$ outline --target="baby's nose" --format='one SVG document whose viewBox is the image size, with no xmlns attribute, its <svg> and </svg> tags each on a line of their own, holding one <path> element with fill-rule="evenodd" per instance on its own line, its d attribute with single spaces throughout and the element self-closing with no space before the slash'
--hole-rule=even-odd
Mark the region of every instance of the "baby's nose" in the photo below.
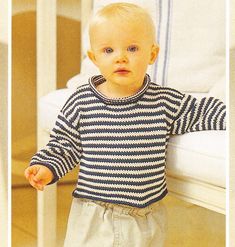
<svg viewBox="0 0 235 247">
<path fill-rule="evenodd" d="M 128 62 L 128 58 L 126 53 L 122 51 L 121 51 L 117 54 L 116 59 L 116 63 L 124 63 Z"/>
</svg>

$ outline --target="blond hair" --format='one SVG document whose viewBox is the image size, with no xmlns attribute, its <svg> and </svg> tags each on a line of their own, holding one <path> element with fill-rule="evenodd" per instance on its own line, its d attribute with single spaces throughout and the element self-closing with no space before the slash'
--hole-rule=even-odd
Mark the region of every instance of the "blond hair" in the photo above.
<svg viewBox="0 0 235 247">
<path fill-rule="evenodd" d="M 111 19 L 121 18 L 128 23 L 129 22 L 143 23 L 147 24 L 143 27 L 146 29 L 149 29 L 148 32 L 152 39 L 155 44 L 155 27 L 152 19 L 148 11 L 141 7 L 137 5 L 129 3 L 113 3 L 108 5 L 107 5 L 100 9 L 93 17 L 90 22 L 89 28 L 89 32 L 91 35 L 91 30 L 98 24 L 104 20 Z"/>
</svg>

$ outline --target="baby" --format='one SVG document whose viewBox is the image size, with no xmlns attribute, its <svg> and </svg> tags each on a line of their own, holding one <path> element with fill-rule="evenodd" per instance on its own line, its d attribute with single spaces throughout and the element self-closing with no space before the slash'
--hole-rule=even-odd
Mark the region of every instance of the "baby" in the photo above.
<svg viewBox="0 0 235 247">
<path fill-rule="evenodd" d="M 212 97 L 204 98 L 199 101 L 174 89 L 160 86 L 152 82 L 150 78 L 146 73 L 148 65 L 153 64 L 157 57 L 159 49 L 155 39 L 155 28 L 152 20 L 148 13 L 140 7 L 133 4 L 121 3 L 106 5 L 92 18 L 89 31 L 91 48 L 88 52 L 88 56 L 99 69 L 101 74 L 91 77 L 87 84 L 78 87 L 61 110 L 51 134 L 49 142 L 46 147 L 34 155 L 29 166 L 25 171 L 25 175 L 31 185 L 39 190 L 43 190 L 45 186 L 56 182 L 68 172 L 79 164 L 79 170 L 77 186 L 73 193 L 73 200 L 69 218 L 65 243 L 64 247 L 96 247 L 100 246 L 105 247 L 117 246 L 130 247 L 163 247 L 166 230 L 166 215 L 164 206 L 161 202 L 167 193 L 165 170 L 166 150 L 170 135 L 202 130 L 220 130 L 225 129 L 225 105 L 220 101 Z"/>
</svg>

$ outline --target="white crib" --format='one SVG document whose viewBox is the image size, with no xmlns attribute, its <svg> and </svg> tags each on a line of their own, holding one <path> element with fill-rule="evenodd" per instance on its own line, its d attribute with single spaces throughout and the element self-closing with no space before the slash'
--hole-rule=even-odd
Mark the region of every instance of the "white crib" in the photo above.
<svg viewBox="0 0 235 247">
<path fill-rule="evenodd" d="M 171 139 L 168 149 L 168 157 L 167 164 L 169 164 L 167 174 L 168 189 L 171 194 L 185 201 L 225 214 L 226 189 L 225 188 L 225 155 L 226 151 L 225 132 L 219 132 L 213 131 L 209 133 L 208 131 L 201 133 L 193 133 L 187 134 L 179 138 L 175 137 Z M 43 113 L 43 109 L 47 108 L 47 115 L 51 115 L 55 118 L 56 112 L 51 112 L 47 106 L 53 101 L 54 106 L 58 100 L 57 109 L 64 99 L 65 100 L 68 94 L 68 89 L 63 90 L 58 93 L 56 91 L 56 0 L 41 0 L 37 2 L 37 89 L 38 111 L 40 114 L 38 118 L 38 132 L 37 136 L 39 149 L 47 143 L 49 137 L 48 126 L 44 126 L 41 120 L 47 116 Z M 56 247 L 56 184 L 47 187 L 44 192 L 38 192 L 38 247 Z M 92 0 L 80 0 L 81 12 L 82 29 L 84 32 L 92 7 Z M 216 164 L 216 168 L 212 166 L 210 171 L 207 163 Z M 207 153 L 207 146 L 215 144 L 214 149 L 212 147 Z M 187 169 L 194 163 L 194 170 Z M 47 94 L 54 91 L 56 93 Z M 54 98 L 50 102 L 52 95 Z M 65 94 L 64 98 L 60 96 Z M 191 146 L 194 142 L 194 147 Z"/>
</svg>

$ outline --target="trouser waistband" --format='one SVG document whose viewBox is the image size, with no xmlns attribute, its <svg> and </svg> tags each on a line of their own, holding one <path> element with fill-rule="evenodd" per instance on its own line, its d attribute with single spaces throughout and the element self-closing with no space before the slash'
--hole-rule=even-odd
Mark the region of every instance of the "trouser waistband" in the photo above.
<svg viewBox="0 0 235 247">
<path fill-rule="evenodd" d="M 145 216 L 151 212 L 156 211 L 159 206 L 161 202 L 155 202 L 143 208 L 139 208 L 130 206 L 129 205 L 117 204 L 106 202 L 95 200 L 87 199 L 83 198 L 79 198 L 79 200 L 87 203 L 90 204 L 95 203 L 93 204 L 99 205 L 105 208 L 106 209 L 110 209 L 114 211 L 116 211 L 123 214 L 133 215 L 140 216 Z"/>
</svg>

